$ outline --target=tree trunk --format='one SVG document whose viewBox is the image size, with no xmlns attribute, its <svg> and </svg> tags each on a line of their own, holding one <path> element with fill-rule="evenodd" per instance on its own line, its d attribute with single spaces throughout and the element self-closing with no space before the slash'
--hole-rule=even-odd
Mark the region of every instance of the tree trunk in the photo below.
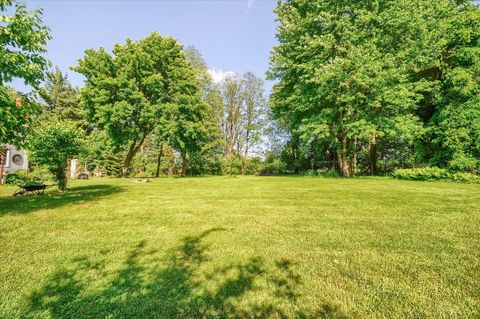
<svg viewBox="0 0 480 319">
<path fill-rule="evenodd" d="M 186 157 L 186 154 L 182 154 L 182 176 L 186 176 L 188 164 L 188 161 Z"/>
<path fill-rule="evenodd" d="M 246 164 L 249 148 L 249 132 L 247 129 L 245 144 L 245 148 L 244 155 L 242 159 L 242 167 L 241 169 L 242 175 L 245 175 L 246 168 Z"/>
<path fill-rule="evenodd" d="M 3 185 L 4 171 L 4 166 L 6 162 L 6 148 L 2 147 L 0 147 L 0 186 Z"/>
<path fill-rule="evenodd" d="M 339 125 L 341 129 L 341 145 L 340 166 L 342 176 L 347 177 L 351 176 L 350 175 L 350 165 L 349 165 L 347 156 L 348 154 L 348 138 L 346 129 L 343 122 L 343 114 L 341 110 L 339 113 Z"/>
<path fill-rule="evenodd" d="M 341 162 L 342 176 L 347 177 L 351 176 L 350 175 L 350 168 L 347 157 L 348 147 L 348 141 L 345 129 L 343 129 L 342 132 L 342 145 Z"/>
<path fill-rule="evenodd" d="M 135 141 L 130 145 L 121 173 L 121 177 L 126 177 L 127 174 L 130 167 L 131 162 L 142 146 L 144 142 L 146 137 L 146 133 L 145 132 L 142 136 L 142 137 L 138 143 Z"/>
<path fill-rule="evenodd" d="M 353 163 L 352 174 L 354 178 L 357 174 L 357 139 L 355 136 L 354 142 L 353 159 Z"/>
<path fill-rule="evenodd" d="M 157 159 L 157 165 L 155 177 L 157 177 L 157 179 L 160 175 L 160 171 L 161 159 L 163 155 L 163 144 L 160 148 L 160 149 Z"/>
<path fill-rule="evenodd" d="M 377 166 L 377 139 L 376 132 L 372 134 L 372 138 L 370 142 L 369 162 L 369 166 L 370 174 L 373 175 L 377 175 L 378 171 Z"/>
</svg>

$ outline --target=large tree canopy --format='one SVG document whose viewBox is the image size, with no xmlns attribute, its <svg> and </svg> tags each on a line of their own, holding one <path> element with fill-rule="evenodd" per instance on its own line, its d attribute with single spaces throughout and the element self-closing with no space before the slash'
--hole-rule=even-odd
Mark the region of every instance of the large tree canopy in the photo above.
<svg viewBox="0 0 480 319">
<path fill-rule="evenodd" d="M 139 150 L 148 136 L 163 123 L 162 131 L 173 132 L 175 138 L 172 142 L 185 154 L 189 150 L 196 149 L 201 139 L 197 136 L 202 133 L 201 126 L 203 105 L 199 97 L 198 82 L 194 68 L 187 62 L 181 45 L 173 38 L 163 37 L 157 33 L 153 33 L 147 37 L 138 41 L 127 40 L 125 44 L 116 44 L 111 55 L 102 48 L 98 50 L 86 50 L 84 58 L 79 60 L 78 66 L 73 69 L 86 77 L 85 85 L 81 92 L 82 101 L 93 124 L 106 131 L 118 147 L 128 147 L 123 170 L 123 175 L 127 173 L 132 158 Z"/>
<path fill-rule="evenodd" d="M 463 11 L 478 11 L 477 7 L 446 0 L 372 0 L 368 1 L 306 0 L 290 0 L 281 2 L 276 10 L 280 24 L 277 35 L 280 43 L 272 52 L 270 78 L 279 80 L 272 93 L 272 110 L 274 115 L 296 136 L 325 157 L 333 160 L 337 169 L 345 176 L 356 173 L 358 160 L 362 161 L 372 174 L 377 174 L 377 158 L 384 160 L 411 158 L 419 155 L 418 144 L 425 136 L 428 119 L 423 116 L 434 105 L 440 105 L 439 93 L 449 77 L 444 68 L 452 63 L 448 54 L 460 46 L 452 42 L 452 25 L 467 18 Z M 467 36 L 474 36 L 474 32 L 463 29 Z M 453 123 L 450 116 L 448 122 Z"/>
</svg>

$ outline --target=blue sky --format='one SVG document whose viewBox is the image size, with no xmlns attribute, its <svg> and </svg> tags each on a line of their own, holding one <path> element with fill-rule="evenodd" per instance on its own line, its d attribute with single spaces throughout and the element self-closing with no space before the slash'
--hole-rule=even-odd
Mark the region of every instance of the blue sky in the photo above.
<svg viewBox="0 0 480 319">
<path fill-rule="evenodd" d="M 104 47 L 110 50 L 115 43 L 122 42 L 128 37 L 135 39 L 141 38 L 154 31 L 177 38 L 184 46 L 193 45 L 201 51 L 209 67 L 218 73 L 231 71 L 238 72 L 252 71 L 263 78 L 269 64 L 269 54 L 275 43 L 275 16 L 274 11 L 276 0 L 261 0 L 164 1 L 160 0 L 136 1 L 92 0 L 88 1 L 74 0 L 45 0 L 35 1 L 31 0 L 26 2 L 31 9 L 40 6 L 44 9 L 44 23 L 50 27 L 53 39 L 48 43 L 48 57 L 54 65 L 58 65 L 62 70 L 68 72 L 69 80 L 76 86 L 82 85 L 82 76 L 68 69 L 71 66 L 75 65 L 78 58 L 82 57 L 85 49 Z M 267 91 L 271 89 L 271 83 L 267 83 Z"/>
</svg>

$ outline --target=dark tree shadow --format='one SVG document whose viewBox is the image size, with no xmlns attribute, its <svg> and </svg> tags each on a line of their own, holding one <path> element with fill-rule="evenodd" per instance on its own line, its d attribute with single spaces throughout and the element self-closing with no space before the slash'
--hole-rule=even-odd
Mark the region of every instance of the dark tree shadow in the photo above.
<svg viewBox="0 0 480 319">
<path fill-rule="evenodd" d="M 87 186 L 74 187 L 65 192 L 53 191 L 47 192 L 43 195 L 31 195 L 15 197 L 4 197 L 0 198 L 0 216 L 8 214 L 14 214 L 29 213 L 41 209 L 53 209 L 69 204 L 86 202 L 110 195 L 122 191 L 121 187 L 110 185 L 91 185 Z"/>
<path fill-rule="evenodd" d="M 209 268 L 209 247 L 204 242 L 205 237 L 224 229 L 212 229 L 195 236 L 191 236 L 184 239 L 181 246 L 163 255 L 156 249 L 148 248 L 146 242 L 142 241 L 129 251 L 121 269 L 112 275 L 107 264 L 103 261 L 92 262 L 86 258 L 78 258 L 74 260 L 71 268 L 61 270 L 53 274 L 44 286 L 30 296 L 29 307 L 23 317 L 30 318 L 41 316 L 53 318 L 348 318 L 332 305 L 319 304 L 316 310 L 302 310 L 299 292 L 303 283 L 300 277 L 295 271 L 293 263 L 285 259 L 270 264 L 260 258 L 252 258 L 240 263 L 234 263 L 218 268 Z M 108 278 L 112 278 L 100 288 L 92 289 L 92 278 Z"/>
</svg>

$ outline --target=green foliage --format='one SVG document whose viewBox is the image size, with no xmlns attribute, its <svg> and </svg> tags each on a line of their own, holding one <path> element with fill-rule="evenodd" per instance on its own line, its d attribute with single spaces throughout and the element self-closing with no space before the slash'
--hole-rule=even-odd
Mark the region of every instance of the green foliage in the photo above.
<svg viewBox="0 0 480 319">
<path fill-rule="evenodd" d="M 480 52 L 480 8 L 476 5 L 469 3 L 458 8 L 459 14 L 455 15 L 450 27 L 448 41 L 448 61 L 442 69 L 444 79 L 441 94 L 439 106 L 430 121 L 430 131 L 434 144 L 433 155 L 430 162 L 435 165 L 448 166 L 455 170 L 470 171 L 480 168 Z"/>
<path fill-rule="evenodd" d="M 8 174 L 5 179 L 6 184 L 14 185 L 18 185 L 22 184 L 26 182 L 45 181 L 51 179 L 51 175 L 43 169 L 36 168 L 32 171 L 24 170 L 18 170 L 14 172 Z"/>
<path fill-rule="evenodd" d="M 68 80 L 67 75 L 62 73 L 57 67 L 53 73 L 49 73 L 45 87 L 37 90 L 46 105 L 47 115 L 49 117 L 55 116 L 58 120 L 71 121 L 77 123 L 79 127 L 86 127 L 84 112 L 80 105 L 79 94 L 78 90 L 72 86 Z"/>
<path fill-rule="evenodd" d="M 279 159 L 275 159 L 271 162 L 267 162 L 263 164 L 260 170 L 257 174 L 260 175 L 275 175 L 284 174 L 286 171 L 286 165 Z"/>
<path fill-rule="evenodd" d="M 132 160 L 150 134 L 156 130 L 158 135 L 167 139 L 185 156 L 200 149 L 204 138 L 205 129 L 203 125 L 203 117 L 205 106 L 199 97 L 199 88 L 194 69 L 186 60 L 181 46 L 175 39 L 161 36 L 155 32 L 138 41 L 127 40 L 125 44 L 116 44 L 111 55 L 102 48 L 98 50 L 85 50 L 85 57 L 79 60 L 78 66 L 73 69 L 86 77 L 85 85 L 81 91 L 82 103 L 92 124 L 106 132 L 117 148 L 128 148 L 121 175 L 127 174 Z"/>
<path fill-rule="evenodd" d="M 43 10 L 28 11 L 24 2 L 15 0 L 2 0 L 0 3 L 0 87 L 15 78 L 19 78 L 23 80 L 25 84 L 35 87 L 44 79 L 46 70 L 48 63 L 45 57 L 43 56 L 46 51 L 46 42 L 50 39 L 49 30 L 42 22 L 42 18 Z"/>
<path fill-rule="evenodd" d="M 34 123 L 41 108 L 26 95 L 21 95 L 13 89 L 9 87 L 0 86 L 0 145 L 5 144 L 12 144 L 19 147 L 24 146 L 28 135 L 31 131 Z M 16 106 L 16 98 L 21 98 L 22 103 L 21 107 Z"/>
<path fill-rule="evenodd" d="M 470 1 L 457 2 L 445 0 L 366 1 L 291 0 L 280 2 L 276 10 L 280 24 L 277 35 L 279 42 L 272 53 L 269 77 L 279 81 L 273 89 L 271 107 L 273 116 L 290 131 L 293 144 L 288 146 L 295 170 L 311 168 L 319 161 L 327 162 L 344 176 L 366 173 L 375 174 L 388 172 L 397 167 L 411 166 L 417 163 L 428 162 L 445 167 L 449 165 L 459 170 L 470 170 L 478 166 L 480 142 L 479 127 L 480 120 L 478 79 L 480 62 L 479 38 L 480 9 Z"/>
<path fill-rule="evenodd" d="M 67 170 L 67 161 L 80 154 L 83 150 L 84 141 L 82 132 L 73 124 L 68 122 L 55 121 L 44 123 L 35 133 L 32 137 L 30 142 L 30 146 L 32 153 L 32 160 L 37 163 L 45 167 L 52 175 L 60 190 L 65 190 L 67 185 L 66 168 Z"/>
<path fill-rule="evenodd" d="M 22 184 L 28 180 L 27 177 L 27 171 L 23 170 L 18 170 L 18 171 L 7 174 L 7 175 L 5 178 L 5 184 L 14 185 L 18 185 Z"/>
<path fill-rule="evenodd" d="M 46 42 L 49 38 L 49 29 L 42 24 L 41 18 L 42 14 L 41 8 L 32 12 L 28 11 L 24 3 L 14 0 L 2 0 L 0 4 L 0 153 L 4 151 L 1 146 L 5 144 L 12 144 L 19 147 L 24 145 L 26 138 L 32 127 L 32 123 L 39 110 L 38 106 L 32 103 L 28 96 L 17 94 L 14 89 L 5 86 L 5 83 L 9 82 L 16 78 L 22 79 L 26 85 L 37 86 L 44 77 L 48 63 L 43 55 L 46 51 Z M 3 179 L 3 161 L 0 165 L 0 183 Z M 21 99 L 21 106 L 17 106 L 17 99 Z"/>
<path fill-rule="evenodd" d="M 221 167 L 222 174 L 226 175 L 233 176 L 241 174 L 242 170 L 242 161 L 239 157 L 231 155 L 231 156 L 222 158 Z"/>
<path fill-rule="evenodd" d="M 124 157 L 123 152 L 117 150 L 110 138 L 105 132 L 95 128 L 87 138 L 84 146 L 85 149 L 81 156 L 82 161 L 87 164 L 87 169 L 91 171 L 99 170 L 105 172 L 109 175 L 115 176 L 120 175 L 122 167 L 122 161 Z"/>
<path fill-rule="evenodd" d="M 480 183 L 480 176 L 475 174 L 460 172 L 452 172 L 447 169 L 445 169 L 434 167 L 428 167 L 424 168 L 402 169 L 397 170 L 391 175 L 394 177 L 400 179 L 408 180 L 427 181 L 449 181 L 465 183 Z"/>
</svg>

